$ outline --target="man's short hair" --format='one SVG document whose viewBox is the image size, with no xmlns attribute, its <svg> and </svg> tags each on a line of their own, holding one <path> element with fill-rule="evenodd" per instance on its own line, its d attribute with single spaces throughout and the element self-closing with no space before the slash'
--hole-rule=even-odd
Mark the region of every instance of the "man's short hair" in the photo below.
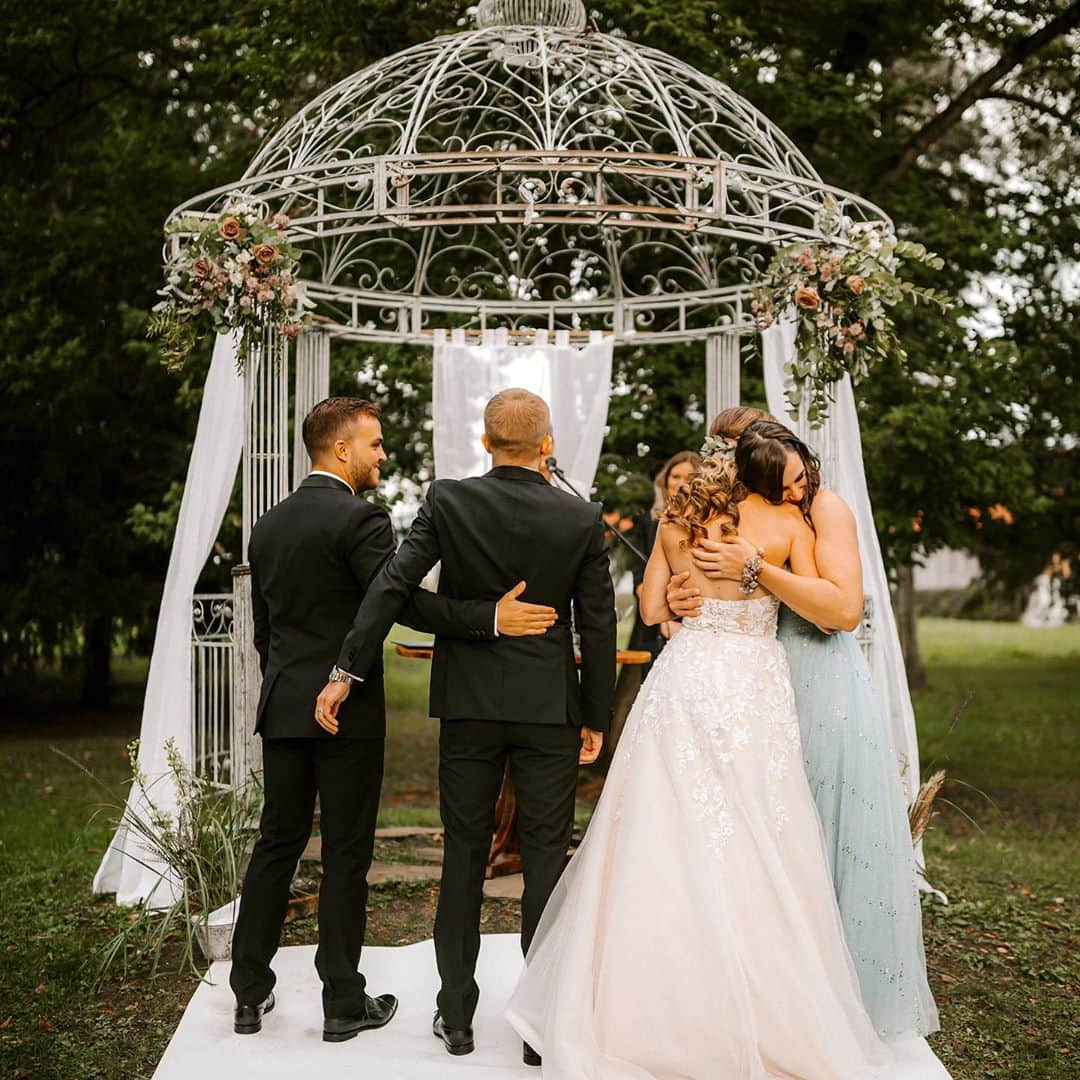
<svg viewBox="0 0 1080 1080">
<path fill-rule="evenodd" d="M 485 408 L 484 417 L 485 432 L 493 451 L 512 456 L 524 456 L 538 451 L 543 441 L 551 432 L 551 416 L 547 403 L 537 395 L 520 388 L 511 388 L 498 393 L 490 399 Z"/>
<path fill-rule="evenodd" d="M 302 437 L 309 456 L 313 459 L 328 450 L 336 440 L 343 437 L 358 416 L 365 415 L 377 420 L 380 416 L 380 408 L 370 401 L 357 397 L 330 397 L 316 404 L 305 417 L 302 428 Z"/>
</svg>

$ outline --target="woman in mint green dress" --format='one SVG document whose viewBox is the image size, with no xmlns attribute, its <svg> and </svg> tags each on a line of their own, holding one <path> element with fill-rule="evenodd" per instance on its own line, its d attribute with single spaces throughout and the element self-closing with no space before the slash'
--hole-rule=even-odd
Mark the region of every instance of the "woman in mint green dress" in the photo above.
<svg viewBox="0 0 1080 1080">
<path fill-rule="evenodd" d="M 810 483 L 805 505 L 816 534 L 815 556 L 820 577 L 812 580 L 763 563 L 759 583 L 783 601 L 778 636 L 786 647 L 799 720 L 806 773 L 822 825 L 846 941 L 859 981 L 864 1005 L 880 1036 L 933 1033 L 939 1026 L 936 1006 L 927 982 L 916 866 L 898 760 L 860 647 L 851 633 L 862 616 L 862 578 L 854 518 L 844 501 L 834 492 L 819 489 L 817 460 L 807 451 L 804 462 Z M 736 537 L 734 542 L 695 547 L 695 562 L 708 575 L 738 580 L 753 547 Z M 806 448 L 768 415 L 748 407 L 725 410 L 714 422 L 709 434 L 734 439 L 752 422 L 756 431 L 777 435 L 776 428 L 793 438 L 792 449 Z M 668 599 L 674 615 L 692 614 L 697 602 L 674 580 Z"/>
</svg>

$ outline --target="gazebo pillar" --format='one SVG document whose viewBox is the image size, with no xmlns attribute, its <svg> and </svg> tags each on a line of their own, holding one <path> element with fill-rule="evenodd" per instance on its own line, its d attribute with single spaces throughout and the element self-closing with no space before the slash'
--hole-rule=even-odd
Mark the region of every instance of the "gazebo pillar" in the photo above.
<svg viewBox="0 0 1080 1080">
<path fill-rule="evenodd" d="M 292 483 L 294 490 L 310 471 L 311 463 L 304 445 L 302 435 L 303 420 L 312 407 L 329 396 L 330 334 L 323 329 L 304 329 L 297 338 L 294 404 L 293 414 L 294 422 Z"/>
<path fill-rule="evenodd" d="M 706 407 L 707 425 L 723 409 L 739 404 L 740 400 L 740 337 L 736 332 L 711 334 L 706 339 Z"/>
<path fill-rule="evenodd" d="M 290 489 L 288 430 L 289 385 L 287 340 L 274 327 L 267 325 L 260 341 L 250 350 L 245 366 L 245 427 L 242 465 L 243 527 L 242 563 L 246 563 L 251 529 L 260 516 L 288 494 Z"/>
<path fill-rule="evenodd" d="M 247 781 L 251 773 L 261 771 L 261 745 L 254 732 L 261 677 L 259 661 L 254 647 L 250 568 L 246 561 L 252 525 L 263 513 L 287 495 L 290 489 L 288 426 L 289 384 L 288 342 L 274 327 L 267 326 L 260 341 L 249 351 L 244 370 L 245 402 L 244 438 L 242 462 L 242 561 L 233 569 L 233 618 L 232 711 L 230 730 L 230 781 L 234 789 Z"/>
</svg>

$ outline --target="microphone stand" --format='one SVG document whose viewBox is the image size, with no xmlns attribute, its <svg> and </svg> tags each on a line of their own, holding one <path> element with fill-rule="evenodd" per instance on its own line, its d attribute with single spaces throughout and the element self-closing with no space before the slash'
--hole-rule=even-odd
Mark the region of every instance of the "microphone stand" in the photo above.
<svg viewBox="0 0 1080 1080">
<path fill-rule="evenodd" d="M 555 477 L 572 493 L 584 501 L 590 501 L 575 488 L 558 465 L 556 457 L 550 456 L 545 459 L 545 464 L 550 473 Z M 648 563 L 648 557 L 644 554 L 622 533 L 616 529 L 610 529 L 614 536 L 625 546 L 643 563 Z"/>
</svg>

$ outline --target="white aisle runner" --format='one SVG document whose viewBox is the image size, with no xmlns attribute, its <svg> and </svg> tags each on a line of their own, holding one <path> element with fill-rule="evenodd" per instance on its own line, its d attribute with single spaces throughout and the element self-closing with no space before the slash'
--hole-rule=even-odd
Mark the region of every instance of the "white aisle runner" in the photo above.
<svg viewBox="0 0 1080 1080">
<path fill-rule="evenodd" d="M 522 1064 L 521 1041 L 502 1016 L 522 966 L 519 938 L 516 934 L 484 935 L 477 972 L 481 995 L 474 1023 L 477 1051 L 465 1057 L 451 1057 L 430 1030 L 438 981 L 432 940 L 408 946 L 364 949 L 362 965 L 371 994 L 393 993 L 400 999 L 398 1013 L 385 1028 L 361 1033 L 343 1044 L 322 1043 L 321 985 L 314 967 L 315 946 L 293 946 L 280 949 L 273 964 L 277 977 L 275 1010 L 265 1017 L 260 1034 L 240 1036 L 232 1032 L 234 1000 L 228 984 L 229 962 L 217 962 L 210 968 L 209 979 L 197 988 L 155 1073 L 154 1080 L 245 1080 L 256 1077 L 331 1080 L 429 1080 L 476 1077 L 493 1080 L 540 1080 L 540 1070 Z"/>
</svg>

